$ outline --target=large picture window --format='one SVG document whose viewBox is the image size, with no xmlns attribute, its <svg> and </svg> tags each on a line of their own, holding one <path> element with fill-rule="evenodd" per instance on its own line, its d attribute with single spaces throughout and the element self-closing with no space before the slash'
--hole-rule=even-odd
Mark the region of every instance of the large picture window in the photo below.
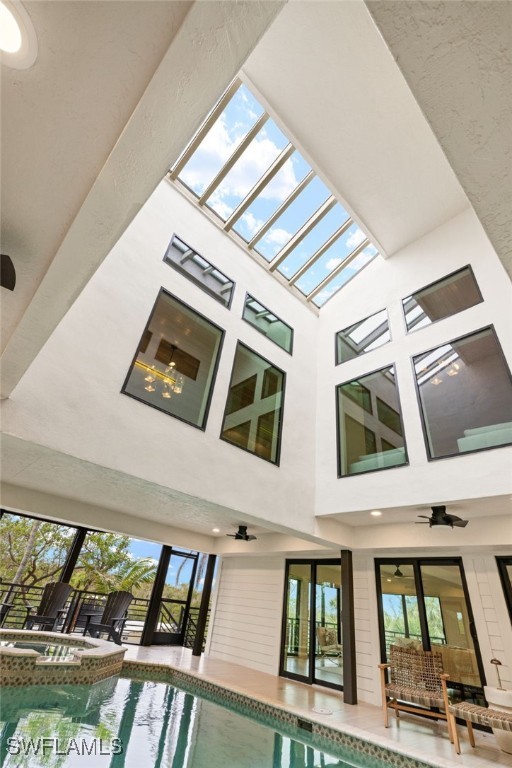
<svg viewBox="0 0 512 768">
<path fill-rule="evenodd" d="M 346 476 L 406 464 L 407 459 L 398 392 L 393 365 L 368 375 L 337 386 L 338 426 L 338 476 Z"/>
<path fill-rule="evenodd" d="M 165 291 L 161 290 L 124 385 L 123 392 L 197 427 L 204 428 L 224 331 Z"/>
<path fill-rule="evenodd" d="M 439 320 L 446 318 L 477 304 L 483 300 L 471 268 L 468 266 L 414 293 L 403 300 L 403 308 L 408 331 L 416 330 Z"/>
<path fill-rule="evenodd" d="M 493 329 L 489 327 L 413 357 L 426 443 L 430 458 L 437 458 L 491 448 L 512 443 L 512 383 L 508 369 Z"/>
<path fill-rule="evenodd" d="M 279 456 L 285 374 L 262 357 L 239 342 L 237 347 L 222 429 L 221 438 L 273 463 L 279 463 Z"/>
</svg>

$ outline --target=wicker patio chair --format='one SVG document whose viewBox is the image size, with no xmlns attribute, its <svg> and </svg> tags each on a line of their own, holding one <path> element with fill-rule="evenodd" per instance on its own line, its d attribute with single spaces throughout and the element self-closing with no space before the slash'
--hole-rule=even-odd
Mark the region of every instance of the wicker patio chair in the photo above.
<svg viewBox="0 0 512 768">
<path fill-rule="evenodd" d="M 453 737 L 448 714 L 448 699 L 446 682 L 450 676 L 444 672 L 441 654 L 437 653 L 390 645 L 390 661 L 379 665 L 381 676 L 382 702 L 385 727 L 389 727 L 388 708 L 394 709 L 397 719 L 400 711 L 425 715 L 432 718 L 446 720 L 449 739 L 453 744 Z M 386 670 L 389 674 L 389 678 L 386 682 Z"/>
<path fill-rule="evenodd" d="M 324 658 L 339 666 L 341 664 L 342 654 L 342 646 L 338 642 L 337 633 L 336 629 L 319 626 L 316 630 L 319 651 L 317 656 L 320 658 Z"/>
</svg>

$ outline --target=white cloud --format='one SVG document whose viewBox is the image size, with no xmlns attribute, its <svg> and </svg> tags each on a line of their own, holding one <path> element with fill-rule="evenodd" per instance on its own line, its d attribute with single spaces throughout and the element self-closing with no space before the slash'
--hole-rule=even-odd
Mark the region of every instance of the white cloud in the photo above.
<svg viewBox="0 0 512 768">
<path fill-rule="evenodd" d="M 349 249 L 352 250 L 362 243 L 366 237 L 363 231 L 359 227 L 349 235 L 346 241 L 346 244 Z"/>
<path fill-rule="evenodd" d="M 265 239 L 267 242 L 282 246 L 288 242 L 292 235 L 293 234 L 284 229 L 280 228 L 276 228 L 270 230 L 266 236 Z"/>
<path fill-rule="evenodd" d="M 258 219 L 249 211 L 244 214 L 241 218 L 245 225 L 248 233 L 251 237 L 260 229 L 264 222 L 262 220 Z"/>
<path fill-rule="evenodd" d="M 338 257 L 333 257 L 326 262 L 325 267 L 328 272 L 330 272 L 331 271 L 341 263 L 342 259 Z"/>
</svg>

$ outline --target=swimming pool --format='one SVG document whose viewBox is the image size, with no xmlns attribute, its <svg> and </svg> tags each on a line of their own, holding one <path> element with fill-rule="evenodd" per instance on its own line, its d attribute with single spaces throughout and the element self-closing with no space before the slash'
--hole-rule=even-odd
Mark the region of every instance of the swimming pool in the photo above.
<svg viewBox="0 0 512 768">
<path fill-rule="evenodd" d="M 80 657 L 78 652 L 84 652 L 84 647 L 71 646 L 54 643 L 0 640 L 0 647 L 37 651 L 45 661 L 59 662 L 72 661 Z"/>
<path fill-rule="evenodd" d="M 383 768 L 390 762 L 334 745 L 325 748 L 324 739 L 289 725 L 270 726 L 253 717 L 249 718 L 231 709 L 161 682 L 150 682 L 125 678 L 111 677 L 92 686 L 58 686 L 6 688 L 2 691 L 2 726 L 0 761 L 1 768 L 18 768 L 25 765 L 31 768 L 147 768 L 325 768 L 335 767 Z"/>
</svg>

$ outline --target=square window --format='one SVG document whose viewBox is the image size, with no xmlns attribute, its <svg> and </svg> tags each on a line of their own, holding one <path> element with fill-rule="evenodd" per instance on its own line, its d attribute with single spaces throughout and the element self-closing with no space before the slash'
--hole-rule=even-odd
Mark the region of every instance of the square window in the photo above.
<svg viewBox="0 0 512 768">
<path fill-rule="evenodd" d="M 488 327 L 473 334 L 460 338 L 416 356 L 413 360 L 424 431 L 429 457 L 433 459 L 512 444 L 512 384 L 510 374 L 493 328 Z"/>
<path fill-rule="evenodd" d="M 338 439 L 338 476 L 346 476 L 407 464 L 407 457 L 397 387 L 393 365 L 337 387 Z"/>
<path fill-rule="evenodd" d="M 280 443 L 285 379 L 285 373 L 238 341 L 221 434 L 221 438 L 275 464 L 279 462 Z"/>
<path fill-rule="evenodd" d="M 355 358 L 365 353 L 377 348 L 390 341 L 390 334 L 388 322 L 387 311 L 382 310 L 344 329 L 336 334 L 336 365 Z"/>
<path fill-rule="evenodd" d="M 122 392 L 204 430 L 216 370 L 224 333 L 221 329 L 162 289 L 158 297 L 140 342 L 139 347 L 123 387 Z"/>
<path fill-rule="evenodd" d="M 470 266 L 468 266 L 414 293 L 403 300 L 403 307 L 407 329 L 409 331 L 418 329 L 437 321 L 451 316 L 483 301 L 483 299 Z"/>
<path fill-rule="evenodd" d="M 293 329 L 269 310 L 247 293 L 245 301 L 243 313 L 243 318 L 260 332 L 279 346 L 291 354 L 293 342 Z"/>
</svg>

